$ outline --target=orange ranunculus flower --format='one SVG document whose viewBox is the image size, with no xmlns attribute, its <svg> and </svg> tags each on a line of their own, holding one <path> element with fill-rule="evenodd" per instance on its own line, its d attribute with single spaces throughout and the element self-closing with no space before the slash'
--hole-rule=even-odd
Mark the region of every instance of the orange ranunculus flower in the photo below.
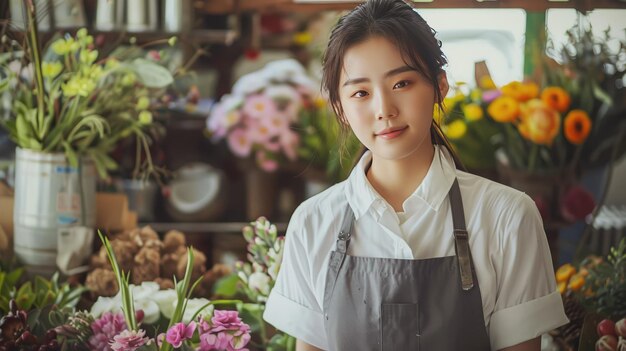
<svg viewBox="0 0 626 351">
<path fill-rule="evenodd" d="M 564 113 L 569 108 L 571 100 L 569 94 L 563 88 L 551 86 L 544 89 L 541 94 L 541 100 L 549 106 L 554 109 L 562 113 Z"/>
<path fill-rule="evenodd" d="M 583 287 L 585 283 L 585 279 L 582 275 L 578 274 L 574 274 L 571 278 L 568 284 L 568 288 L 573 291 L 578 291 Z"/>
<path fill-rule="evenodd" d="M 539 93 L 539 89 L 538 85 L 532 82 L 522 82 L 514 81 L 507 84 L 501 88 L 502 94 L 506 96 L 509 96 L 520 102 L 525 102 L 532 99 L 538 97 Z"/>
<path fill-rule="evenodd" d="M 576 274 L 576 269 L 572 264 L 566 263 L 558 268 L 555 274 L 556 281 L 559 283 L 563 282 L 567 283 L 571 277 L 575 274 Z"/>
<path fill-rule="evenodd" d="M 550 108 L 542 101 L 538 99 L 533 99 L 524 104 L 520 107 L 521 113 L 521 122 L 518 126 L 518 130 L 523 137 L 537 144 L 550 145 L 559 132 L 561 116 L 557 111 Z"/>
<path fill-rule="evenodd" d="M 516 100 L 508 96 L 501 96 L 496 99 L 488 106 L 487 111 L 489 114 L 495 121 L 503 123 L 508 122 L 512 122 L 516 120 L 520 113 L 519 104 Z"/>
<path fill-rule="evenodd" d="M 587 113 L 582 110 L 577 109 L 569 112 L 565 118 L 564 123 L 564 133 L 567 140 L 573 144 L 581 144 L 585 141 L 589 134 L 591 130 L 592 123 Z"/>
</svg>

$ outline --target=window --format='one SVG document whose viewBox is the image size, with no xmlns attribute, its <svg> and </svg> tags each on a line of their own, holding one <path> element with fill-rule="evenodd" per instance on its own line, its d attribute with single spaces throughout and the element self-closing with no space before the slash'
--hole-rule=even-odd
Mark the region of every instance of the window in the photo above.
<svg viewBox="0 0 626 351">
<path fill-rule="evenodd" d="M 526 22 L 526 13 L 522 9 L 418 9 L 418 13 L 437 31 L 437 36 L 442 42 L 442 48 L 448 59 L 449 64 L 446 69 L 451 84 L 462 81 L 471 86 L 475 86 L 474 70 L 474 63 L 482 60 L 486 62 L 495 83 L 499 86 L 503 85 L 513 80 L 523 80 L 524 37 Z"/>
<path fill-rule="evenodd" d="M 626 10 L 622 9 L 598 9 L 590 12 L 586 17 L 573 9 L 549 9 L 546 15 L 546 26 L 548 30 L 548 39 L 557 51 L 561 49 L 567 42 L 566 31 L 579 23 L 586 29 L 590 24 L 594 36 L 603 37 L 606 30 L 609 29 L 609 35 L 612 39 L 608 44 L 611 51 L 617 52 L 621 41 L 626 41 L 626 23 L 624 20 L 626 17 Z M 552 53 L 548 52 L 554 59 L 560 62 L 560 58 Z M 626 63 L 626 57 L 621 57 L 622 69 Z"/>
</svg>

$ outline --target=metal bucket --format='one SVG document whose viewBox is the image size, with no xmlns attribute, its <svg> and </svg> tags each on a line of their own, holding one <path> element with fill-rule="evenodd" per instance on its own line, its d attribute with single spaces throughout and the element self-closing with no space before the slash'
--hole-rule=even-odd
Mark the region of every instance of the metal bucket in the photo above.
<svg viewBox="0 0 626 351">
<path fill-rule="evenodd" d="M 96 173 L 94 164 L 84 159 L 82 170 L 82 197 L 81 195 L 78 168 L 71 167 L 63 153 L 42 153 L 16 147 L 16 161 L 14 215 L 14 242 L 15 254 L 29 272 L 48 276 L 56 271 L 57 239 L 58 229 L 78 225 L 94 228 L 96 215 L 95 193 L 96 189 Z M 81 207 L 85 210 L 84 216 Z M 84 200 L 84 206 L 80 205 Z"/>
</svg>

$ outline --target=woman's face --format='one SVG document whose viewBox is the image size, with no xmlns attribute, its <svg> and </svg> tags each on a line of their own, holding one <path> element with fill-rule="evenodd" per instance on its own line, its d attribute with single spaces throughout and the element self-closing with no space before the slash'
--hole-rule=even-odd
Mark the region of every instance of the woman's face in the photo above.
<svg viewBox="0 0 626 351">
<path fill-rule="evenodd" d="M 434 105 L 436 101 L 433 85 L 417 71 L 408 67 L 396 46 L 385 38 L 374 36 L 349 48 L 344 56 L 339 85 L 339 95 L 345 118 L 359 140 L 377 157 L 389 160 L 400 160 L 431 148 L 430 127 L 432 122 Z M 443 97 L 447 92 L 448 85 L 445 74 L 441 74 L 439 83 Z"/>
</svg>

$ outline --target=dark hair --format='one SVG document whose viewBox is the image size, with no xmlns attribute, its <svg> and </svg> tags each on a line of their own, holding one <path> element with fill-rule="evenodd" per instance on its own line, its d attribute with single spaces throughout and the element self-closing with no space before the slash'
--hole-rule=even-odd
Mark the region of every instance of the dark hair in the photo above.
<svg viewBox="0 0 626 351">
<path fill-rule="evenodd" d="M 373 36 L 380 36 L 392 42 L 400 51 L 404 60 L 409 67 L 419 72 L 431 82 L 437 99 L 439 110 L 443 111 L 443 98 L 439 86 L 439 76 L 443 71 L 443 66 L 447 64 L 447 60 L 441 49 L 441 42 L 434 37 L 436 33 L 416 11 L 407 3 L 401 0 L 369 0 L 358 6 L 340 19 L 331 32 L 328 44 L 322 60 L 322 88 L 327 93 L 330 105 L 337 116 L 341 127 L 344 142 L 349 132 L 339 94 L 339 87 L 344 55 L 349 48 Z M 438 144 L 447 148 L 453 156 L 457 167 L 463 167 L 437 122 L 433 120 L 431 127 L 431 139 L 434 144 Z"/>
</svg>

